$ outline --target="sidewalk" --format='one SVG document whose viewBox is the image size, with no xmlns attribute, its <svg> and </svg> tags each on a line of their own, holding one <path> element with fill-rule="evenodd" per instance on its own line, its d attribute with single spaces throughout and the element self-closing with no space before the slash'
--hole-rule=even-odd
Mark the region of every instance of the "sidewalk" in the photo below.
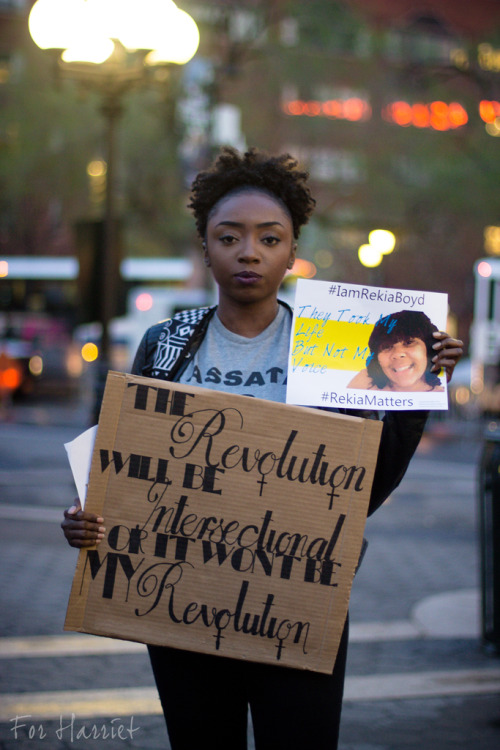
<svg viewBox="0 0 500 750">
<path fill-rule="evenodd" d="M 500 659 L 482 650 L 480 636 L 477 541 L 475 528 L 477 439 L 447 425 L 427 434 L 400 489 L 367 523 L 368 551 L 354 583 L 351 601 L 351 638 L 340 750 L 495 750 L 500 747 Z M 60 528 L 61 508 L 75 495 L 62 444 L 87 427 L 85 410 L 78 404 L 37 405 L 16 408 L 9 422 L 0 422 L 0 564 L 5 574 L 0 579 L 0 661 L 0 750 L 84 748 L 170 750 L 146 653 L 143 645 L 62 632 L 62 624 L 77 553 L 63 544 Z M 15 715 L 28 717 L 15 723 Z"/>
</svg>

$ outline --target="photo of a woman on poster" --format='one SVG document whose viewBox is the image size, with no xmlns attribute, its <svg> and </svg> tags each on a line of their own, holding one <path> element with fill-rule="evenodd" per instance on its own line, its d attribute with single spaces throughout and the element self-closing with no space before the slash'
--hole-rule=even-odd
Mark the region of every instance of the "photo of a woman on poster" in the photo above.
<svg viewBox="0 0 500 750">
<path fill-rule="evenodd" d="M 368 342 L 370 353 L 366 361 L 366 368 L 359 372 L 349 383 L 347 387 L 370 390 L 405 392 L 445 391 L 440 379 L 436 372 L 431 372 L 435 351 L 432 346 L 436 341 L 432 334 L 439 330 L 431 321 L 426 314 L 420 311 L 403 310 L 383 317 L 375 324 Z"/>
</svg>

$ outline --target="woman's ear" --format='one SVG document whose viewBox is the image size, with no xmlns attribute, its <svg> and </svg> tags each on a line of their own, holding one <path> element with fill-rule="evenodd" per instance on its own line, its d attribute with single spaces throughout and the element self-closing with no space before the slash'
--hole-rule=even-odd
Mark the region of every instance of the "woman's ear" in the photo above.
<svg viewBox="0 0 500 750">
<path fill-rule="evenodd" d="M 202 243 L 202 246 L 204 254 L 204 262 L 207 267 L 211 266 L 210 265 L 210 261 L 207 250 L 206 242 L 204 240 Z"/>
<path fill-rule="evenodd" d="M 287 266 L 288 270 L 292 268 L 295 262 L 296 258 L 297 247 L 297 243 L 292 244 L 292 250 Z"/>
</svg>

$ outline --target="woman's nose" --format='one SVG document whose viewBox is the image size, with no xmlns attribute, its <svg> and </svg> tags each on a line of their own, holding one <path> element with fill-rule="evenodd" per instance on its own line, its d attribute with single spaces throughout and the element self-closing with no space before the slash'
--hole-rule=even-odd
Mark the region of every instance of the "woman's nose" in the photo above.
<svg viewBox="0 0 500 750">
<path fill-rule="evenodd" d="M 392 356 L 395 358 L 400 358 L 407 355 L 406 354 L 405 348 L 399 345 L 397 345 L 393 347 L 392 352 Z"/>
<path fill-rule="evenodd" d="M 249 237 L 242 242 L 240 246 L 240 259 L 245 262 L 254 262 L 259 260 L 260 258 L 258 251 L 257 244 L 253 238 Z"/>
<path fill-rule="evenodd" d="M 397 344 L 391 348 L 391 355 L 392 359 L 398 359 L 403 356 L 404 356 L 404 352 L 405 353 L 403 348 Z"/>
</svg>

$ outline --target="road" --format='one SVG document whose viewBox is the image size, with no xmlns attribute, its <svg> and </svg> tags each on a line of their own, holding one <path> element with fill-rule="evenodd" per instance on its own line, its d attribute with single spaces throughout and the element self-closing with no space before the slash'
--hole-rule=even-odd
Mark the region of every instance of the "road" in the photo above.
<svg viewBox="0 0 500 750">
<path fill-rule="evenodd" d="M 367 524 L 368 551 L 355 580 L 351 600 L 351 640 L 340 750 L 395 750 L 403 747 L 418 750 L 495 750 L 500 747 L 500 660 L 481 647 L 480 636 L 476 514 L 477 500 L 477 465 L 481 444 L 480 432 L 467 425 L 462 429 L 435 422 L 426 434 L 401 487 Z M 75 493 L 63 445 L 87 427 L 84 405 L 56 403 L 16 406 L 0 421 L 0 601 L 2 616 L 0 623 L 0 749 L 5 750 L 87 748 L 90 742 L 105 749 L 132 748 L 168 750 L 169 746 L 144 645 L 63 632 L 65 611 L 77 554 L 65 544 L 60 528 L 61 509 L 68 506 Z"/>
</svg>

